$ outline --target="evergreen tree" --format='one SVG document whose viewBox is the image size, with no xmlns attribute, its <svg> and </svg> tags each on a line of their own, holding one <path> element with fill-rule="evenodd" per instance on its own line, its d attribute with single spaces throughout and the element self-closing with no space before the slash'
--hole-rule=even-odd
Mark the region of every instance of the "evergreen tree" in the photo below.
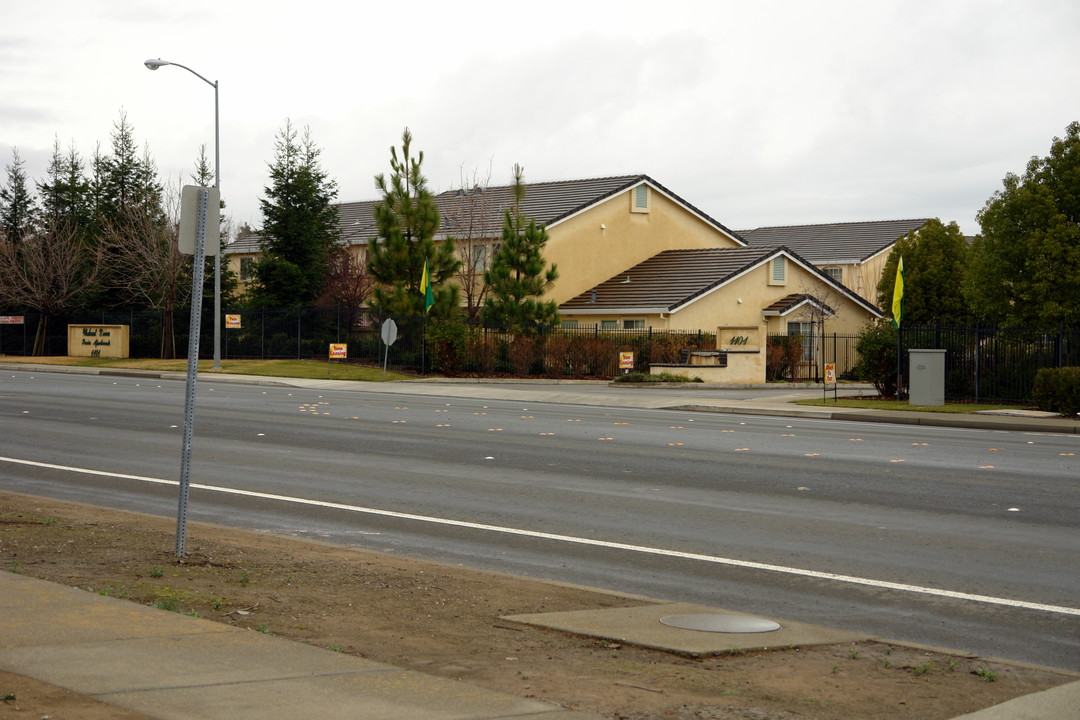
<svg viewBox="0 0 1080 720">
<path fill-rule="evenodd" d="M 118 275 L 120 263 L 113 255 L 117 250 L 116 238 L 136 236 L 150 226 L 162 226 L 169 222 L 162 205 L 164 189 L 158 178 L 157 166 L 146 148 L 140 156 L 132 127 L 122 112 L 111 136 L 111 154 L 102 154 L 100 147 L 96 148 L 92 164 L 89 198 L 92 214 L 85 232 L 75 226 L 74 231 L 82 235 L 85 241 L 104 250 L 100 292 L 89 300 L 91 305 L 103 307 L 119 307 L 136 301 L 126 289 L 125 278 Z"/>
<path fill-rule="evenodd" d="M 263 189 L 266 197 L 260 200 L 263 219 L 263 257 L 255 266 L 251 294 L 254 304 L 269 307 L 287 307 L 311 304 L 321 295 L 329 267 L 330 255 L 338 240 L 337 209 L 333 203 L 337 195 L 337 183 L 329 178 L 318 162 L 321 150 L 317 148 L 307 127 L 301 139 L 288 119 L 276 138 L 274 163 L 270 165 L 271 185 Z"/>
<path fill-rule="evenodd" d="M 74 145 L 70 146 L 66 155 L 62 152 L 57 138 L 54 142 L 53 152 L 46 174 L 46 180 L 37 184 L 38 193 L 40 198 L 42 219 L 44 223 L 54 225 L 62 224 L 72 228 L 87 229 L 91 219 L 90 183 L 86 177 L 83 161 Z"/>
<path fill-rule="evenodd" d="M 485 274 L 485 280 L 489 287 L 489 296 L 482 309 L 482 316 L 486 325 L 503 327 L 513 332 L 532 332 L 559 324 L 557 303 L 539 299 L 558 277 L 557 269 L 554 265 L 546 269 L 542 253 L 548 239 L 546 229 L 532 218 L 526 219 L 519 208 L 526 194 L 522 167 L 515 165 L 512 189 L 513 207 L 505 212 L 501 245 L 493 257 L 491 267 Z"/>
<path fill-rule="evenodd" d="M 157 177 L 156 165 L 146 149 L 140 157 L 134 134 L 134 129 L 128 121 L 125 113 L 121 113 L 112 133 L 112 151 L 110 155 L 102 155 L 99 149 L 94 155 L 94 176 L 95 222 L 101 227 L 132 215 L 133 211 L 153 217 L 163 218 L 162 203 L 163 188 Z"/>
<path fill-rule="evenodd" d="M 1022 178 L 1010 173 L 1005 177 L 1002 189 L 995 192 L 977 216 L 983 232 L 973 245 L 973 260 L 964 288 L 974 311 L 980 318 L 1008 324 L 1041 327 L 1060 322 L 1080 322 L 1080 282 L 1075 281 L 1080 264 L 1080 121 L 1068 125 L 1065 138 L 1054 138 L 1047 158 L 1032 157 Z"/>
<path fill-rule="evenodd" d="M 898 259 L 903 256 L 905 276 L 904 289 L 904 323 L 916 325 L 937 322 L 963 322 L 971 317 L 962 290 L 962 282 L 969 261 L 970 251 L 966 238 L 955 221 L 946 225 L 938 219 L 930 219 L 922 226 L 905 234 L 892 248 L 877 287 L 877 303 L 880 308 L 889 308 L 892 302 Z"/>
<path fill-rule="evenodd" d="M 423 151 L 413 157 L 411 148 L 412 136 L 407 127 L 403 132 L 400 158 L 396 147 L 391 147 L 391 174 L 389 178 L 382 174 L 375 176 L 376 187 L 382 194 L 382 200 L 373 210 L 378 236 L 369 241 L 368 272 L 377 284 L 372 292 L 372 306 L 384 316 L 399 315 L 424 315 L 445 320 L 456 319 L 460 313 L 458 287 L 447 284 L 460 267 L 451 237 L 438 244 L 433 240 L 440 224 L 440 215 L 422 173 Z M 421 282 L 427 264 L 432 292 L 433 305 L 428 310 Z"/>
<path fill-rule="evenodd" d="M 208 256 L 205 263 L 203 293 L 204 307 L 212 307 L 214 296 L 214 271 L 216 265 L 220 265 L 222 275 L 221 282 L 221 301 L 223 308 L 233 302 L 238 283 L 235 271 L 230 270 L 224 256 L 224 248 L 228 244 L 229 230 L 229 222 L 224 213 L 220 212 L 219 217 L 219 238 L 218 236 L 220 262 L 216 263 L 214 257 Z M 214 169 L 206 155 L 206 145 L 200 145 L 199 154 L 195 162 L 195 170 L 190 176 L 193 183 L 200 187 L 213 187 L 216 183 Z M 224 210 L 226 204 L 223 197 L 220 201 L 220 210 Z"/>
<path fill-rule="evenodd" d="M 34 199 L 28 190 L 25 163 L 19 155 L 17 149 L 12 148 L 12 163 L 6 166 L 7 178 L 6 184 L 0 187 L 0 236 L 12 242 L 22 242 L 33 230 L 37 211 Z"/>
</svg>

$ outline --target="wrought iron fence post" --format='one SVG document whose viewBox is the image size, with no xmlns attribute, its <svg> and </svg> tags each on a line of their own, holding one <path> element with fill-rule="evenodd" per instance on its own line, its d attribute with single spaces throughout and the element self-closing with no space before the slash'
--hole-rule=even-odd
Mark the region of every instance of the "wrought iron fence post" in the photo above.
<svg viewBox="0 0 1080 720">
<path fill-rule="evenodd" d="M 975 341 L 974 345 L 975 355 L 975 394 L 974 401 L 978 405 L 980 397 L 980 386 L 981 376 L 980 378 L 981 340 L 980 323 L 977 322 L 975 328 Z"/>
</svg>

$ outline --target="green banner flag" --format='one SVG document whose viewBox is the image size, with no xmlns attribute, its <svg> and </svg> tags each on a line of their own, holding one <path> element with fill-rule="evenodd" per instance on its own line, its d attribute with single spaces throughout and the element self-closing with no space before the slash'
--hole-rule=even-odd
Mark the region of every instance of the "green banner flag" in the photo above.
<svg viewBox="0 0 1080 720">
<path fill-rule="evenodd" d="M 421 281 L 420 289 L 425 298 L 425 313 L 429 312 L 434 303 L 433 289 L 431 284 L 428 261 L 425 258 L 425 263 Z"/>
</svg>

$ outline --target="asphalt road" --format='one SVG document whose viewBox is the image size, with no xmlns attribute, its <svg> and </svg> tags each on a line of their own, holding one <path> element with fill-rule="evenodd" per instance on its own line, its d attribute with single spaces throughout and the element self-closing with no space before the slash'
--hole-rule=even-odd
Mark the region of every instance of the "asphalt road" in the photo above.
<svg viewBox="0 0 1080 720">
<path fill-rule="evenodd" d="M 200 381 L 192 473 L 192 490 L 190 519 L 321 539 L 374 549 L 875 633 L 884 637 L 1080 670 L 1080 437 L 454 398 L 233 385 Z M 184 384 L 176 381 L 8 372 L 0 373 L 0 488 L 175 517 L 176 487 L 179 467 Z"/>
</svg>

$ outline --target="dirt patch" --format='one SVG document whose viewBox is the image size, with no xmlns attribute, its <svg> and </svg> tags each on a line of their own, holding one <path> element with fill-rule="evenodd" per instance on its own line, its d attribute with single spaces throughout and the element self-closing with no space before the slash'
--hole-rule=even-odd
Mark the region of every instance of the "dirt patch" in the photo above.
<svg viewBox="0 0 1080 720">
<path fill-rule="evenodd" d="M 0 492 L 0 565 L 2 569 L 258 631 L 524 697 L 535 698 L 621 720 L 775 720 L 946 719 L 1076 679 L 1069 674 L 877 642 L 746 652 L 691 658 L 507 622 L 505 615 L 634 606 L 643 601 L 618 595 L 285 537 L 251 533 L 194 523 L 188 529 L 189 556 L 179 562 L 173 555 L 175 523 L 168 519 Z M 0 671 L 0 696 L 16 696 L 0 703 L 0 717 L 137 718 L 78 695 Z"/>
</svg>

